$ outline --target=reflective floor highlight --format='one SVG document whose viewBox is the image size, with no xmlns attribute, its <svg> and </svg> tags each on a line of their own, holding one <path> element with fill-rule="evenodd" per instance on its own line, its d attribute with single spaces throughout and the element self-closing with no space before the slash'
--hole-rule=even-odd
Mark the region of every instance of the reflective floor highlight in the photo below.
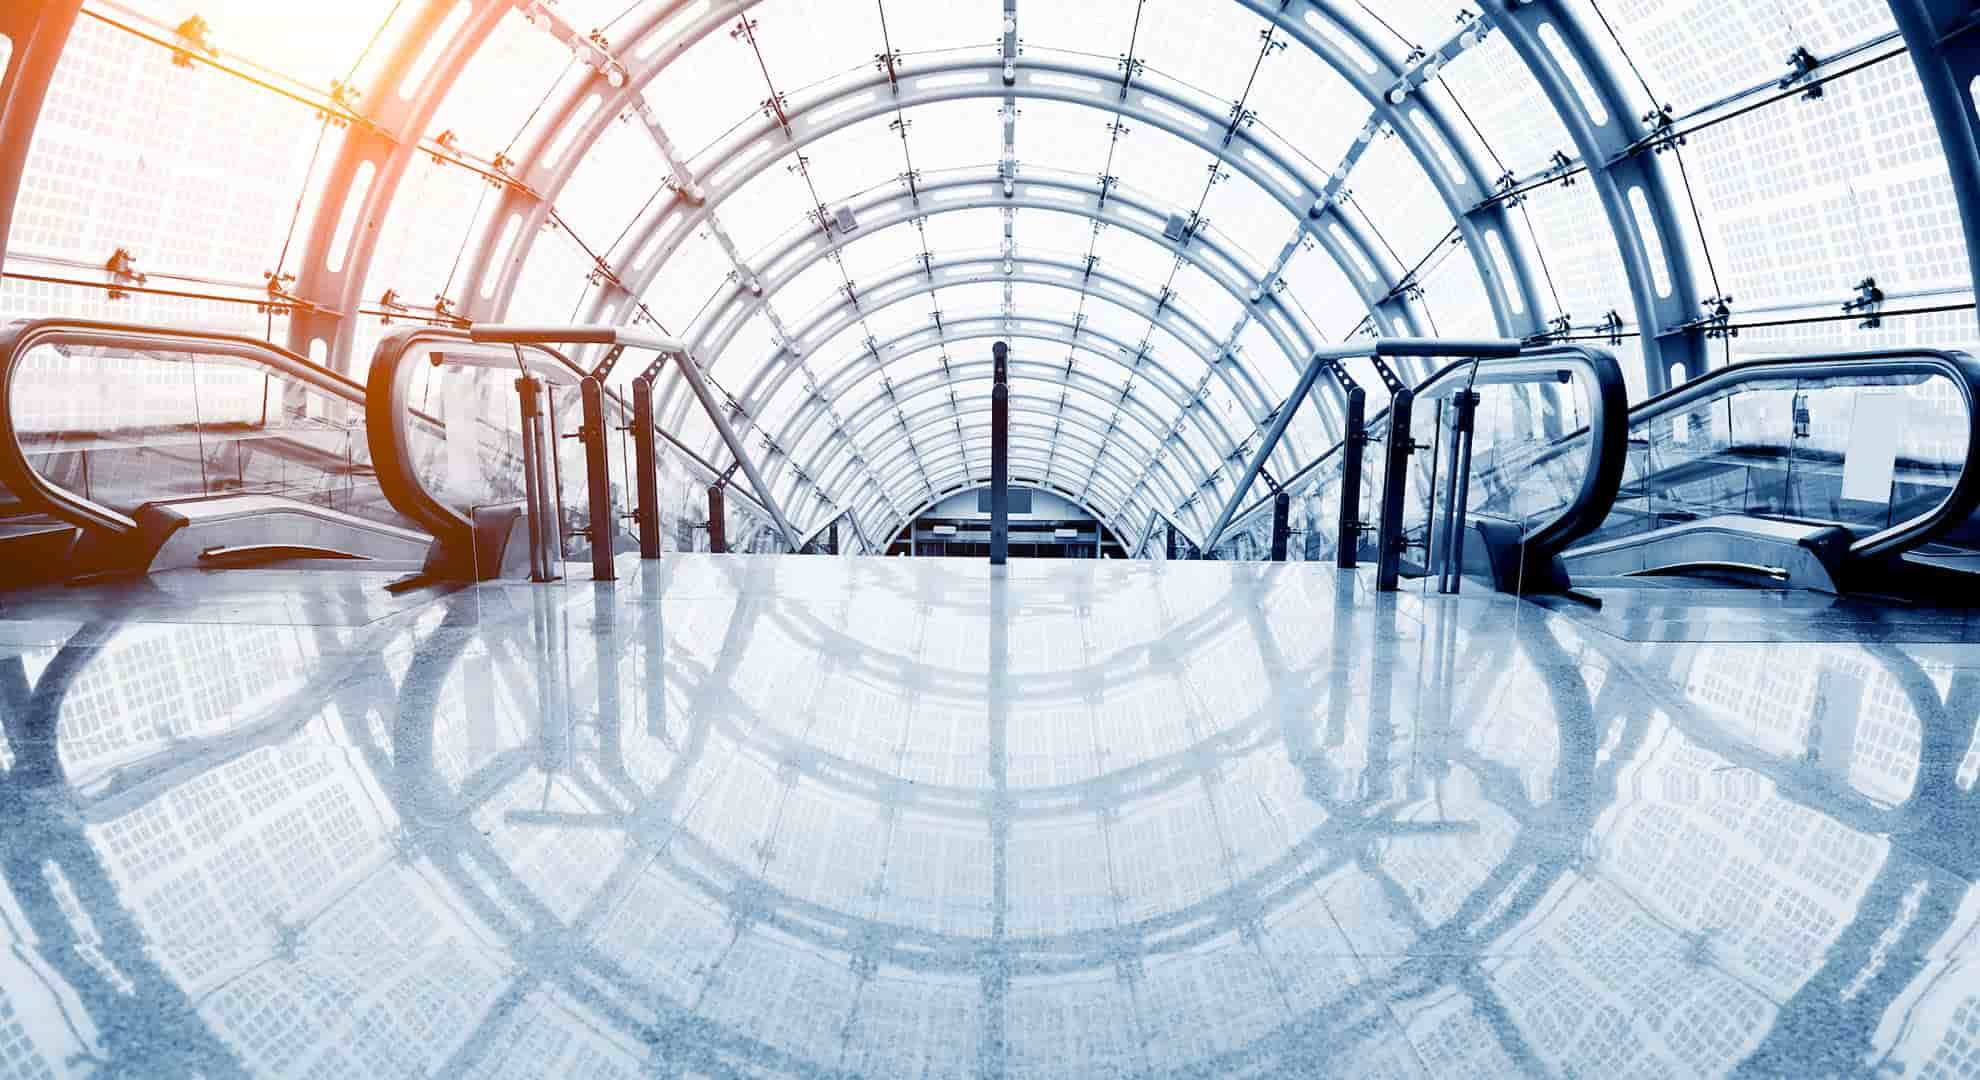
<svg viewBox="0 0 1980 1080">
<path fill-rule="evenodd" d="M 1980 802 L 1980 646 L 1958 644 L 1629 641 L 1572 615 L 1502 596 L 1375 595 L 1369 578 L 1310 564 L 1020 562 L 1001 577 L 976 561 L 670 556 L 609 584 L 490 585 L 393 599 L 378 575 L 231 571 L 0 597 L 0 852 L 0 1072 L 23 1076 L 1427 1076 L 1968 1075 L 1980 1066 Z"/>
</svg>

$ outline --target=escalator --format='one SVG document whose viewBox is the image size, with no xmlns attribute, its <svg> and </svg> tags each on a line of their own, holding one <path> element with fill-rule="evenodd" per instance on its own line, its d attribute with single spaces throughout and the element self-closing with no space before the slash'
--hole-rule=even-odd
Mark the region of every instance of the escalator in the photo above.
<svg viewBox="0 0 1980 1080">
<path fill-rule="evenodd" d="M 256 339 L 196 331 L 63 319 L 14 322 L 0 329 L 0 576 L 4 585 L 73 579 L 91 574 L 260 566 L 357 566 L 392 570 L 423 563 L 432 539 L 386 501 L 371 464 L 362 386 L 304 358 Z"/>
<path fill-rule="evenodd" d="M 1901 349 L 1753 360 L 1719 369 L 1629 409 L 1621 481 L 1599 520 L 1551 555 L 1555 579 L 1535 591 L 1671 588 L 1762 589 L 1891 596 L 1922 600 L 1969 594 L 1980 580 L 1980 364 L 1955 350 Z M 1448 411 L 1418 409 L 1412 421 L 1414 492 L 1403 508 L 1404 575 L 1421 574 L 1444 540 L 1434 535 L 1451 490 L 1462 491 L 1468 527 L 1481 535 L 1525 528 L 1573 502 L 1604 453 L 1591 446 L 1590 407 L 1539 382 L 1486 389 L 1477 406 L 1476 433 L 1464 485 L 1438 488 L 1436 450 L 1449 435 Z M 1293 547 L 1304 558 L 1336 558 L 1344 454 L 1338 445 L 1285 482 L 1307 542 Z M 1218 555 L 1256 558 L 1266 499 L 1247 507 Z M 1364 470 L 1354 505 L 1371 508 L 1379 498 L 1380 470 Z M 1419 398 L 1451 397 L 1447 368 L 1415 387 Z M 1370 444 L 1387 443 L 1389 418 L 1385 410 L 1366 425 Z M 1363 559 L 1376 557 L 1376 540 L 1365 530 L 1349 538 Z M 1465 552 L 1466 573 L 1493 574 L 1484 552 Z"/>
<path fill-rule="evenodd" d="M 1975 426 L 1980 407 L 1980 365 L 1963 353 L 1924 349 L 1763 359 L 1726 367 L 1632 408 L 1624 486 L 1605 521 L 1561 559 L 1571 579 L 1581 588 L 1750 587 L 1931 599 L 1949 585 L 1972 589 L 1980 572 L 1980 443 Z M 1542 454 L 1507 466 L 1526 469 L 1547 460 Z"/>
</svg>

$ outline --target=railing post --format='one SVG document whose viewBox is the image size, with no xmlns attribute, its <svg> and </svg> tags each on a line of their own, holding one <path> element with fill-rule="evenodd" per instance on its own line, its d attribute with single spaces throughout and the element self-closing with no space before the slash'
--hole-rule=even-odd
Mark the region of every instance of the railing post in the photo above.
<svg viewBox="0 0 1980 1080">
<path fill-rule="evenodd" d="M 609 451 L 605 425 L 603 388 L 597 377 L 587 376 L 580 383 L 582 425 L 576 436 L 585 450 L 589 522 L 585 531 L 591 547 L 593 581 L 615 581 L 615 537 L 617 530 L 616 512 L 611 496 L 609 474 Z"/>
<path fill-rule="evenodd" d="M 1009 522 L 1008 495 L 1009 465 L 1009 392 L 1007 384 L 1008 345 L 1000 340 L 993 345 L 993 378 L 991 432 L 991 516 L 989 561 L 993 565 L 1005 565 L 1008 557 Z"/>
<path fill-rule="evenodd" d="M 1291 497 L 1288 493 L 1281 491 L 1275 496 L 1274 501 L 1271 541 L 1271 560 L 1281 562 L 1287 560 L 1290 528 L 1290 511 Z"/>
<path fill-rule="evenodd" d="M 708 525 L 709 549 L 711 553 L 719 554 L 726 553 L 726 526 L 723 484 L 718 483 L 708 486 L 708 506 L 709 518 Z"/>
<path fill-rule="evenodd" d="M 552 523 L 546 520 L 544 470 L 543 422 L 540 383 L 535 378 L 525 375 L 515 381 L 519 399 L 525 490 L 525 515 L 529 545 L 531 581 L 547 582 L 557 579 L 549 555 L 547 533 Z"/>
<path fill-rule="evenodd" d="M 1345 394 L 1345 421 L 1342 448 L 1342 481 L 1338 511 L 1336 566 L 1342 569 L 1354 569 L 1358 564 L 1359 537 L 1365 525 L 1360 517 L 1363 457 L 1367 440 L 1366 423 L 1366 393 L 1350 375 L 1339 361 L 1334 361 L 1328 369 Z"/>
<path fill-rule="evenodd" d="M 1377 541 L 1377 591 L 1395 591 L 1399 586 L 1401 557 L 1404 549 L 1403 532 L 1403 505 L 1407 488 L 1409 459 L 1415 449 L 1411 431 L 1414 391 L 1400 380 L 1379 356 L 1370 360 L 1392 393 Z"/>
<path fill-rule="evenodd" d="M 1467 521 L 1468 475 L 1471 462 L 1476 408 L 1481 398 L 1476 391 L 1464 390 L 1455 395 L 1450 466 L 1445 512 L 1444 537 L 1441 543 L 1442 567 L 1439 583 L 1439 593 L 1454 594 L 1460 591 Z"/>
<path fill-rule="evenodd" d="M 634 446 L 635 487 L 637 503 L 634 511 L 640 542 L 641 559 L 658 559 L 663 555 L 659 515 L 658 462 L 653 410 L 652 380 L 644 375 L 634 381 L 632 387 L 632 415 L 631 423 Z"/>
</svg>

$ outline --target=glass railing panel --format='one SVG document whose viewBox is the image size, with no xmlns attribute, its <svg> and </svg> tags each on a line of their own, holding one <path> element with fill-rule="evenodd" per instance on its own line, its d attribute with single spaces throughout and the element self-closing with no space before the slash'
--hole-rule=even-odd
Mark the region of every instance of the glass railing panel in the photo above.
<svg viewBox="0 0 1980 1080">
<path fill-rule="evenodd" d="M 50 483 L 127 516 L 150 501 L 259 493 L 314 504 L 387 524 L 410 525 L 384 499 L 371 469 L 363 410 L 356 402 L 273 370 L 243 356 L 193 351 L 43 342 L 26 350 L 15 384 L 13 423 L 30 464 Z"/>
<path fill-rule="evenodd" d="M 1948 496 L 1963 467 L 1972 425 L 1957 386 L 1944 375 L 1922 373 L 1757 380 L 1729 385 L 1724 393 L 1637 417 L 1630 431 L 1630 458 L 1623 491 L 1607 521 L 1587 542 L 1601 541 L 1717 515 L 1739 515 L 1841 525 L 1859 538 L 1930 512 Z"/>
<path fill-rule="evenodd" d="M 1860 537 L 1930 511 L 1948 496 L 1962 469 L 1971 432 L 1965 408 L 1950 378 L 1920 375 L 1845 382 L 1832 379 L 1802 381 L 1797 385 L 1795 428 L 1791 454 L 1789 504 L 1795 517 L 1840 524 Z"/>
</svg>

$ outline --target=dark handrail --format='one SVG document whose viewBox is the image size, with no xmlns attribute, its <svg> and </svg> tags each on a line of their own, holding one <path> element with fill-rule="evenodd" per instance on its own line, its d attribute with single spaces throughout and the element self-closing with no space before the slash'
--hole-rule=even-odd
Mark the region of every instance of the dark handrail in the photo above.
<svg viewBox="0 0 1980 1080">
<path fill-rule="evenodd" d="M 367 434 L 380 487 L 389 503 L 435 536 L 438 561 L 473 566 L 473 522 L 464 514 L 443 502 L 426 489 L 415 472 L 408 433 L 402 423 L 411 413 L 406 399 L 409 388 L 407 357 L 421 344 L 437 345 L 451 352 L 474 352 L 492 356 L 523 357 L 534 373 L 558 383 L 575 383 L 590 374 L 562 352 L 540 343 L 501 345 L 473 341 L 468 330 L 425 326 L 404 329 L 385 336 L 376 346 L 366 382 Z M 713 481 L 722 478 L 722 472 L 657 424 L 654 430 Z M 627 423 L 633 414 L 630 405 L 618 391 L 605 390 L 605 402 L 619 423 Z M 732 494 L 767 515 L 760 503 L 739 490 Z"/>
<path fill-rule="evenodd" d="M 0 463 L 0 480 L 33 511 L 47 514 L 84 530 L 119 538 L 135 535 L 140 527 L 133 518 L 78 494 L 50 483 L 30 464 L 13 422 L 14 384 L 21 358 L 38 345 L 61 343 L 177 351 L 247 360 L 353 404 L 364 404 L 364 387 L 349 378 L 289 350 L 252 337 L 191 329 L 66 318 L 46 318 L 11 322 L 0 329 Z"/>
<path fill-rule="evenodd" d="M 1418 383 L 1412 390 L 1419 401 L 1480 384 L 1533 381 L 1566 362 L 1581 366 L 1591 378 L 1590 404 L 1596 447 L 1579 490 L 1558 515 L 1528 528 L 1520 541 L 1530 560 L 1545 563 L 1577 539 L 1598 528 L 1608 515 L 1620 490 L 1627 463 L 1627 389 L 1618 364 L 1609 352 L 1578 345 L 1562 344 L 1526 348 L 1516 357 L 1483 359 L 1467 358 L 1451 362 Z M 1279 490 L 1290 491 L 1314 478 L 1321 466 L 1344 448 L 1343 442 L 1334 444 L 1287 479 Z M 1235 516 L 1226 534 L 1272 506 L 1273 494 L 1258 499 Z M 1390 412 L 1386 407 L 1368 420 L 1365 428 L 1370 436 L 1380 433 L 1389 422 Z M 1342 493 L 1341 498 L 1358 497 L 1359 493 Z"/>
<path fill-rule="evenodd" d="M 1630 410 L 1629 427 L 1634 428 L 1706 399 L 1724 395 L 1741 385 L 1778 379 L 1867 378 L 1909 375 L 1943 375 L 1955 385 L 1967 411 L 1970 429 L 1964 463 L 1947 497 L 1935 508 L 1851 542 L 1845 557 L 1854 562 L 1898 553 L 1928 543 L 1965 521 L 1980 507 L 1980 362 L 1962 351 L 1922 348 L 1886 349 L 1750 359 L 1721 368 L 1637 404 Z M 1534 467 L 1567 450 L 1587 429 L 1581 429 L 1563 436 L 1554 450 L 1523 464 Z"/>
</svg>

